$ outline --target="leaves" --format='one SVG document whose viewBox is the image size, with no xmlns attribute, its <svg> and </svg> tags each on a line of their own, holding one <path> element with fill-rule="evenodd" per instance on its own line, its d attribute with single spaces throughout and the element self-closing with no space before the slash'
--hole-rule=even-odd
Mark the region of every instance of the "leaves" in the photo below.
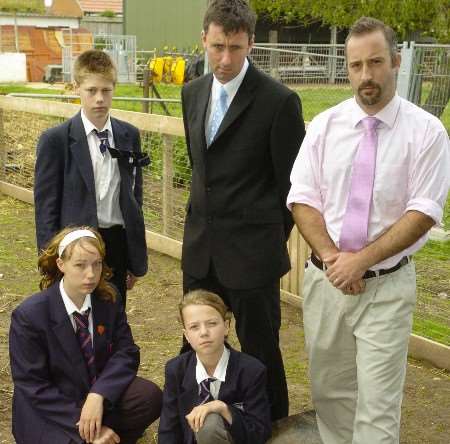
<svg viewBox="0 0 450 444">
<path fill-rule="evenodd" d="M 258 15 L 268 17 L 271 21 L 286 23 L 299 22 L 305 25 L 318 21 L 330 25 L 335 25 L 341 28 L 349 28 L 354 21 L 363 16 L 371 16 L 379 19 L 393 27 L 399 35 L 400 40 L 414 33 L 420 33 L 424 35 L 432 36 L 443 42 L 450 42 L 450 0 L 251 0 L 251 3 Z"/>
</svg>

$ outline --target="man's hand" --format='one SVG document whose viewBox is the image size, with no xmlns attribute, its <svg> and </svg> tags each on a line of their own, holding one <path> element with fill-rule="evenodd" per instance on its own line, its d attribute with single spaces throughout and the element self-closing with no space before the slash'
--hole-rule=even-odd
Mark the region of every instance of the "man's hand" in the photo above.
<svg viewBox="0 0 450 444">
<path fill-rule="evenodd" d="M 357 253 L 344 252 L 340 252 L 332 256 L 324 257 L 324 261 L 327 265 L 326 275 L 332 285 L 347 294 L 358 294 L 364 290 L 363 284 L 361 282 L 363 276 L 367 269 L 360 259 Z"/>
<path fill-rule="evenodd" d="M 216 413 L 220 414 L 230 425 L 232 421 L 231 414 L 229 410 L 227 405 L 223 402 L 219 400 L 215 400 L 195 407 L 186 417 L 188 423 L 192 430 L 196 433 L 201 429 L 208 414 L 212 413 Z"/>
<path fill-rule="evenodd" d="M 99 438 L 102 427 L 103 407 L 103 396 L 96 393 L 89 393 L 82 408 L 79 422 L 77 423 L 80 437 L 88 443 L 93 443 L 95 439 Z"/>
<path fill-rule="evenodd" d="M 99 438 L 97 438 L 91 443 L 96 444 L 116 444 L 120 443 L 120 438 L 113 430 L 106 426 L 102 426 L 101 429 Z"/>
<path fill-rule="evenodd" d="M 127 289 L 128 290 L 132 290 L 134 286 L 138 279 L 139 278 L 135 276 L 129 271 L 127 271 L 126 285 Z"/>
<path fill-rule="evenodd" d="M 343 290 L 341 291 L 346 295 L 358 295 L 364 292 L 366 284 L 363 278 L 360 280 L 355 282 L 350 285 Z"/>
</svg>

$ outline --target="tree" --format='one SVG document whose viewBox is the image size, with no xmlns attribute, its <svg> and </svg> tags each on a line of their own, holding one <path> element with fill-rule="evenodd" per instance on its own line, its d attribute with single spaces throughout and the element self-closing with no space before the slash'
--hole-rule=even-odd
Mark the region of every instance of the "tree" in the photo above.
<svg viewBox="0 0 450 444">
<path fill-rule="evenodd" d="M 251 0 L 251 3 L 258 15 L 269 18 L 273 22 L 281 22 L 286 23 L 299 22 L 305 25 L 317 22 L 340 28 L 349 28 L 354 21 L 363 16 L 369 16 L 377 18 L 390 25 L 397 33 L 400 41 L 405 40 L 413 40 L 417 41 L 420 36 L 430 36 L 443 43 L 450 42 L 450 0 Z M 450 99 L 450 51 L 443 50 L 439 56 L 436 79 L 432 83 L 431 89 L 423 108 L 440 117 Z"/>
<path fill-rule="evenodd" d="M 306 25 L 317 22 L 341 28 L 347 28 L 361 16 L 370 16 L 375 17 L 392 26 L 400 38 L 409 40 L 409 36 L 419 34 L 434 37 L 441 42 L 450 42 L 450 0 L 251 0 L 251 3 L 258 15 L 268 17 L 274 22 L 282 22 L 287 23 L 300 22 Z"/>
</svg>

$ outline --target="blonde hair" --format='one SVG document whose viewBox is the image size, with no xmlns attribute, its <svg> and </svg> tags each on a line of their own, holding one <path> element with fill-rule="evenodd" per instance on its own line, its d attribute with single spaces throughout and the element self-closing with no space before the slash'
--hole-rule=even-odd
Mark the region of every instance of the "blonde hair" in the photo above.
<svg viewBox="0 0 450 444">
<path fill-rule="evenodd" d="M 183 309 L 188 306 L 195 305 L 205 305 L 213 308 L 218 311 L 224 321 L 230 321 L 231 319 L 232 313 L 220 297 L 216 294 L 212 292 L 205 290 L 201 289 L 197 289 L 189 292 L 185 295 L 178 305 L 179 313 L 179 319 L 184 327 Z"/>
<path fill-rule="evenodd" d="M 112 60 L 108 54 L 99 50 L 92 49 L 86 51 L 79 55 L 74 64 L 74 80 L 79 86 L 89 74 L 96 74 L 100 75 L 105 79 L 112 82 L 115 86 L 117 79 L 117 70 Z"/>
<path fill-rule="evenodd" d="M 47 246 L 40 254 L 38 260 L 38 268 L 42 277 L 39 286 L 41 290 L 48 288 L 63 277 L 63 273 L 59 269 L 57 265 L 58 252 L 58 248 L 62 240 L 67 234 L 76 230 L 84 229 L 92 232 L 97 238 L 83 237 L 78 239 L 70 243 L 64 250 L 61 257 L 62 260 L 70 260 L 75 246 L 78 245 L 82 246 L 89 244 L 96 248 L 102 259 L 102 270 L 99 282 L 96 288 L 96 292 L 101 299 L 114 302 L 116 299 L 116 293 L 113 287 L 107 281 L 112 275 L 111 270 L 104 261 L 106 252 L 104 243 L 99 233 L 94 228 L 84 226 L 82 227 L 69 227 L 62 230 L 55 235 L 49 242 Z"/>
</svg>

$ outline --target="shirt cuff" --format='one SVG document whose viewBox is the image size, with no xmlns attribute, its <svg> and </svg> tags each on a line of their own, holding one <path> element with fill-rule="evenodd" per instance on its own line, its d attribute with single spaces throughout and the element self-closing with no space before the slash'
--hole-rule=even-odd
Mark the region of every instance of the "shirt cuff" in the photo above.
<svg viewBox="0 0 450 444">
<path fill-rule="evenodd" d="M 440 224 L 443 216 L 443 209 L 441 205 L 434 201 L 430 199 L 424 198 L 416 198 L 409 201 L 405 210 L 405 214 L 408 211 L 418 211 L 430 217 L 434 220 L 436 224 Z"/>
<path fill-rule="evenodd" d="M 321 214 L 322 212 L 322 207 L 321 203 L 310 197 L 293 193 L 288 195 L 287 202 L 286 204 L 288 209 L 292 212 L 292 208 L 293 204 L 304 204 L 314 208 L 320 212 Z"/>
</svg>

